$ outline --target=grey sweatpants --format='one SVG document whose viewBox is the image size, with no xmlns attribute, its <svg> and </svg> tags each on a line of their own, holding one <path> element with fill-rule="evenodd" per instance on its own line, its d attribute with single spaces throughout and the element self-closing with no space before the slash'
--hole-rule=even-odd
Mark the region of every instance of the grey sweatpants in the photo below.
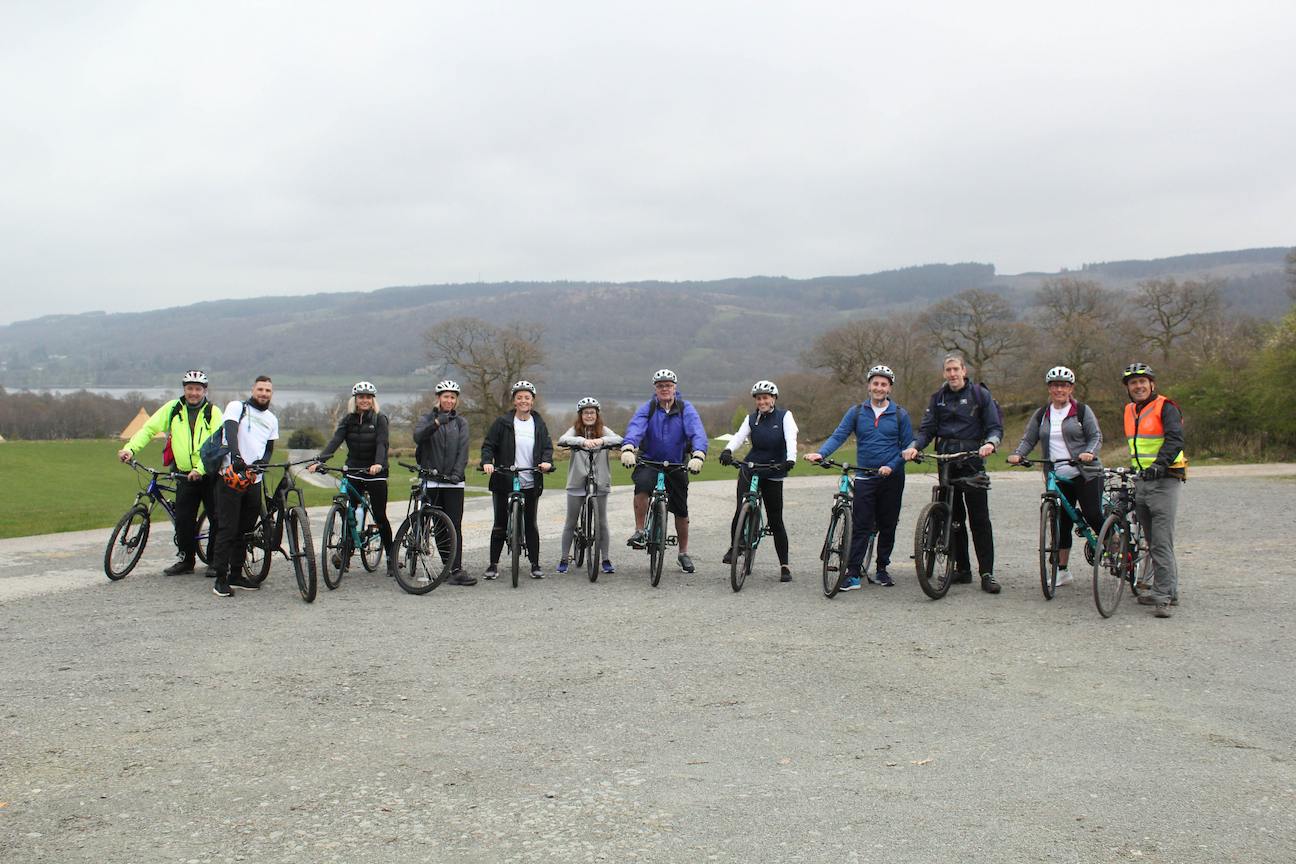
<svg viewBox="0 0 1296 864">
<path fill-rule="evenodd" d="M 1146 534 L 1154 570 L 1153 585 L 1150 595 L 1161 603 L 1178 598 L 1178 573 L 1174 550 L 1175 524 L 1179 498 L 1183 481 L 1176 478 L 1166 477 L 1156 481 L 1136 480 L 1135 495 L 1136 515 Z"/>
<path fill-rule="evenodd" d="M 561 558 L 565 559 L 569 558 L 575 528 L 581 509 L 585 502 L 584 492 L 567 494 L 567 513 L 561 539 Z M 599 527 L 598 556 L 600 560 L 608 560 L 609 534 L 607 515 L 607 494 L 595 494 L 594 499 L 597 507 Z"/>
</svg>

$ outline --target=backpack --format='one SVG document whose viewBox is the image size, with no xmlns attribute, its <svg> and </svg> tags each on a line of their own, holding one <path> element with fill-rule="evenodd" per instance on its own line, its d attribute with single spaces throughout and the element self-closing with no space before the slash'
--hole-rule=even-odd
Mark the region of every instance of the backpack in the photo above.
<svg viewBox="0 0 1296 864">
<path fill-rule="evenodd" d="M 223 461 L 230 454 L 230 449 L 224 439 L 224 422 L 220 427 L 213 431 L 200 447 L 199 454 L 205 473 L 210 476 L 216 475 L 221 469 Z M 248 404 L 245 400 L 243 411 L 238 422 L 241 423 L 247 416 Z"/>
<path fill-rule="evenodd" d="M 1049 407 L 1048 403 L 1038 409 L 1034 413 L 1029 421 L 1029 425 L 1038 428 L 1043 418 L 1044 413 Z M 1086 409 L 1093 413 L 1086 404 L 1077 400 L 1077 418 L 1083 424 Z"/>
<path fill-rule="evenodd" d="M 172 436 L 170 431 L 175 419 L 179 416 L 185 404 L 183 398 L 176 400 L 166 424 L 167 436 L 162 456 L 163 465 L 175 465 L 174 454 L 171 443 Z M 211 425 L 212 403 L 208 400 L 203 407 L 204 423 Z"/>
<path fill-rule="evenodd" d="M 985 399 L 988 400 L 994 411 L 995 417 L 1000 428 L 1003 429 L 1003 412 L 1001 407 L 997 401 L 993 396 L 988 386 L 981 381 L 975 382 L 982 392 Z"/>
</svg>

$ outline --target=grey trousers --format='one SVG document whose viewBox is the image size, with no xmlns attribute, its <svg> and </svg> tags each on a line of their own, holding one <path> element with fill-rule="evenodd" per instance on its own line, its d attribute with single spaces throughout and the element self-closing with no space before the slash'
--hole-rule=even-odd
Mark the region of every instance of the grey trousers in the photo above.
<svg viewBox="0 0 1296 864">
<path fill-rule="evenodd" d="M 1136 480 L 1135 495 L 1136 515 L 1147 537 L 1154 570 L 1153 585 L 1150 595 L 1161 603 L 1178 598 L 1178 574 L 1174 548 L 1175 524 L 1179 498 L 1184 481 L 1169 477 L 1154 481 Z"/>
<path fill-rule="evenodd" d="M 585 500 L 584 491 L 574 494 L 569 492 L 567 496 L 567 513 L 561 539 L 561 558 L 567 559 L 571 550 L 575 526 Z M 609 532 L 607 516 L 607 494 L 596 494 L 594 498 L 598 513 L 599 529 L 598 554 L 599 560 L 607 560 L 609 556 Z"/>
</svg>

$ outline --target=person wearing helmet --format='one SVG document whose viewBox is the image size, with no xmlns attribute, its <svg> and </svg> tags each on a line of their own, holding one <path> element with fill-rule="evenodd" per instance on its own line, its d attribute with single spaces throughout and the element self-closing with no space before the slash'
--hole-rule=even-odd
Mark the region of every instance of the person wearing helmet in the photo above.
<svg viewBox="0 0 1296 864">
<path fill-rule="evenodd" d="M 279 435 L 278 419 L 270 410 L 273 388 L 271 377 L 263 375 L 256 377 L 249 400 L 229 402 L 223 413 L 223 440 L 229 451 L 223 461 L 222 470 L 225 481 L 217 487 L 218 527 L 211 560 L 216 574 L 213 592 L 220 597 L 232 597 L 232 586 L 254 591 L 260 586 L 243 576 L 242 569 L 246 554 L 245 536 L 254 526 L 260 515 L 261 473 L 247 471 L 248 465 L 268 463 Z"/>
<path fill-rule="evenodd" d="M 576 524 L 585 501 L 585 484 L 587 475 L 592 466 L 596 483 L 594 496 L 598 512 L 599 535 L 597 552 L 600 556 L 602 573 L 614 573 L 615 569 L 610 559 L 610 541 L 607 516 L 607 498 L 610 492 L 611 476 L 607 451 L 599 448 L 606 446 L 616 446 L 622 443 L 622 437 L 603 423 L 600 402 L 591 396 L 578 400 L 572 426 L 560 437 L 558 443 L 563 446 L 589 450 L 589 458 L 573 456 L 570 460 L 566 487 L 567 493 L 567 512 L 561 540 L 561 556 L 556 572 L 567 573 L 569 565 L 569 556 Z"/>
<path fill-rule="evenodd" d="M 771 380 L 760 380 L 750 389 L 755 409 L 744 418 L 737 431 L 719 455 L 720 465 L 733 464 L 733 453 L 751 438 L 751 449 L 744 461 L 763 464 L 778 464 L 780 468 L 758 470 L 760 494 L 765 508 L 767 523 L 772 532 L 780 565 L 780 582 L 791 582 L 792 578 L 789 562 L 787 533 L 783 520 L 783 480 L 794 466 L 797 454 L 797 424 L 790 410 L 777 407 L 778 388 Z M 731 523 L 730 538 L 738 528 L 738 518 L 752 480 L 747 468 L 739 471 L 737 483 L 737 507 Z M 722 558 L 724 564 L 731 564 L 732 547 Z"/>
<path fill-rule="evenodd" d="M 677 375 L 669 369 L 661 369 L 653 374 L 654 396 L 638 408 L 629 422 L 622 446 L 621 461 L 624 467 L 633 469 L 635 531 L 626 544 L 642 549 L 649 496 L 655 487 L 657 471 L 648 466 L 637 465 L 636 447 L 649 459 L 675 463 L 686 462 L 688 473 L 696 474 L 701 471 L 707 451 L 708 439 L 699 414 L 691 404 L 680 398 Z M 677 561 L 683 573 L 695 573 L 695 566 L 688 552 L 688 477 L 679 471 L 666 472 L 668 510 L 674 514 L 678 549 Z"/>
<path fill-rule="evenodd" d="M 512 479 L 503 475 L 495 476 L 495 463 L 503 467 L 515 467 L 520 474 L 525 504 L 525 527 L 526 553 L 530 566 L 530 574 L 533 579 L 543 579 L 544 572 L 540 565 L 540 544 L 537 521 L 538 501 L 543 489 L 543 474 L 552 469 L 553 449 L 549 433 L 543 418 L 533 409 L 537 391 L 535 385 L 526 380 L 520 380 L 511 387 L 513 410 L 495 420 L 487 432 L 481 450 L 481 468 L 491 477 L 488 484 L 494 505 L 494 520 L 490 542 L 490 562 L 484 577 L 490 581 L 498 577 L 498 561 L 504 545 L 508 515 L 507 501 L 512 489 Z"/>
<path fill-rule="evenodd" d="M 1135 362 L 1126 367 L 1122 376 L 1129 400 L 1124 410 L 1124 428 L 1130 455 L 1131 466 L 1141 472 L 1135 483 L 1135 511 L 1147 538 L 1154 572 L 1151 590 L 1137 597 L 1140 604 L 1153 606 L 1156 618 L 1170 618 L 1172 607 L 1179 603 L 1177 559 L 1174 550 L 1174 535 L 1180 489 L 1186 478 L 1187 461 L 1184 454 L 1184 435 L 1182 415 L 1177 403 L 1157 393 L 1155 372 L 1147 364 Z"/>
<path fill-rule="evenodd" d="M 1043 451 L 1045 472 L 1052 467 L 1063 495 L 1074 507 L 1077 503 L 1086 521 L 1095 530 L 1101 526 L 1103 517 L 1101 497 L 1103 483 L 1102 466 L 1098 457 L 1102 443 L 1101 430 L 1093 411 L 1073 398 L 1076 378 L 1072 370 L 1064 366 L 1054 366 L 1044 375 L 1050 401 L 1037 410 L 1027 422 L 1021 440 L 1007 460 L 1010 464 L 1019 464 L 1039 442 Z M 1069 557 L 1073 536 L 1073 522 L 1065 510 L 1059 507 L 1057 585 L 1071 584 L 1073 578 L 1068 569 Z M 1079 467 L 1059 463 L 1075 459 L 1083 464 Z"/>
<path fill-rule="evenodd" d="M 995 452 L 1003 436 L 1002 420 L 997 406 L 984 384 L 972 380 L 963 357 L 957 353 L 945 356 L 942 367 L 945 384 L 933 394 L 920 422 L 915 439 L 903 453 L 905 461 L 912 460 L 934 439 L 941 454 L 976 450 L 978 456 L 955 463 L 949 469 L 949 478 L 960 478 L 981 475 L 985 483 L 984 487 L 956 486 L 952 494 L 955 526 L 953 534 L 956 566 L 955 583 L 972 583 L 966 524 L 970 522 L 972 538 L 976 553 L 982 590 L 997 595 L 1002 588 L 994 575 L 994 542 L 988 502 L 988 475 L 984 474 L 984 458 Z"/>
<path fill-rule="evenodd" d="M 875 469 L 878 473 L 855 477 L 852 510 L 852 539 L 841 590 L 856 590 L 860 588 L 861 567 L 871 534 L 876 533 L 876 568 L 869 581 L 889 588 L 895 584 L 888 571 L 903 498 L 905 480 L 903 447 L 912 437 L 912 425 L 908 412 L 890 399 L 896 375 L 889 366 L 879 364 L 870 368 L 867 374 L 868 401 L 849 408 L 833 433 L 817 452 L 806 454 L 806 460 L 816 464 L 831 455 L 854 433 L 857 447 L 855 465 L 865 468 Z"/>
<path fill-rule="evenodd" d="M 182 396 L 165 402 L 116 454 L 122 462 L 130 462 L 156 435 L 165 434 L 166 438 L 163 454 L 163 464 L 187 475 L 177 483 L 174 514 L 178 560 L 163 571 L 166 576 L 192 573 L 195 568 L 198 509 L 201 503 L 208 516 L 208 537 L 213 537 L 216 527 L 216 478 L 205 474 L 199 451 L 202 445 L 221 425 L 222 413 L 207 399 L 209 377 L 201 370 L 189 370 L 182 375 Z"/>
<path fill-rule="evenodd" d="M 437 470 L 441 479 L 425 481 L 432 503 L 443 510 L 452 521 L 456 532 L 456 541 L 448 584 L 462 586 L 474 586 L 478 580 L 464 571 L 462 565 L 462 520 L 465 496 L 465 480 L 469 451 L 469 423 L 458 411 L 461 389 L 457 382 L 447 379 L 439 382 L 435 389 L 436 406 L 420 418 L 414 427 L 415 461 L 423 468 Z"/>
<path fill-rule="evenodd" d="M 392 551 L 392 529 L 387 515 L 388 481 L 389 417 L 379 409 L 375 384 L 362 380 L 353 386 L 350 398 L 333 436 L 316 458 L 318 462 L 307 467 L 310 472 L 317 471 L 319 463 L 326 463 L 344 441 L 349 450 L 343 468 L 353 474 L 349 482 L 355 500 L 359 501 L 361 494 L 367 493 L 373 508 L 371 515 L 379 530 L 389 575 L 394 575 L 396 564 Z M 355 474 L 365 474 L 374 479 L 356 479 Z M 340 567 L 340 562 L 332 566 Z"/>
</svg>

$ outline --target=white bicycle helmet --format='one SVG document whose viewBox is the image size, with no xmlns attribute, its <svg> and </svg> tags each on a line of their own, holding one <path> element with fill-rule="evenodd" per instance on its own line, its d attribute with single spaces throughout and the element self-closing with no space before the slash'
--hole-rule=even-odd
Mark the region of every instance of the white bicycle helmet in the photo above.
<svg viewBox="0 0 1296 864">
<path fill-rule="evenodd" d="M 367 381 L 360 381 L 354 385 L 351 392 L 353 396 L 364 395 L 376 396 L 376 389 L 375 385 Z"/>
<path fill-rule="evenodd" d="M 592 408 L 601 410 L 600 402 L 595 397 L 584 397 L 578 401 L 577 406 L 576 405 L 578 411 L 588 408 Z"/>
<path fill-rule="evenodd" d="M 201 370 L 187 370 L 182 377 L 182 385 L 192 384 L 198 384 L 207 387 L 209 383 L 208 376 Z"/>
<path fill-rule="evenodd" d="M 524 379 L 516 382 L 512 385 L 511 392 L 511 396 L 516 396 L 517 393 L 524 391 L 530 392 L 534 398 L 538 394 L 535 385 L 529 381 Z"/>
<path fill-rule="evenodd" d="M 1048 370 L 1045 377 L 1045 383 L 1064 383 L 1075 384 L 1075 376 L 1073 371 L 1064 366 L 1056 366 Z"/>
<path fill-rule="evenodd" d="M 880 364 L 870 368 L 867 373 L 866 380 L 871 380 L 873 376 L 880 375 L 886 377 L 894 385 L 896 377 L 894 372 L 890 367 Z"/>
<path fill-rule="evenodd" d="M 455 380 L 446 379 L 438 383 L 435 388 L 435 394 L 439 395 L 444 392 L 452 392 L 458 395 L 461 391 L 460 385 Z"/>
<path fill-rule="evenodd" d="M 768 380 L 759 380 L 751 387 L 751 394 L 753 397 L 764 394 L 773 396 L 777 398 L 779 394 L 778 386 L 773 382 Z"/>
<path fill-rule="evenodd" d="M 660 369 L 653 374 L 653 384 L 664 382 L 678 383 L 678 378 L 675 372 L 668 369 Z"/>
</svg>

